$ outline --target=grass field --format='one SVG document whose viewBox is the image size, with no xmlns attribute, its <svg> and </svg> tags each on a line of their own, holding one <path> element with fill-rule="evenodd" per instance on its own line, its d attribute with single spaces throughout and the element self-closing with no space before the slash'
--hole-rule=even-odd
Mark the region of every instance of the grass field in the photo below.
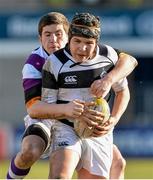
<svg viewBox="0 0 153 180">
<path fill-rule="evenodd" d="M 127 159 L 127 165 L 125 174 L 125 178 L 128 179 L 153 179 L 153 159 Z M 26 178 L 27 179 L 47 179 L 48 173 L 48 161 L 39 161 L 33 166 L 29 174 Z M 7 161 L 0 161 L 0 177 L 1 179 L 5 179 L 6 176 L 6 172 L 8 168 L 9 162 Z M 74 174 L 74 178 L 76 178 L 76 174 Z"/>
</svg>

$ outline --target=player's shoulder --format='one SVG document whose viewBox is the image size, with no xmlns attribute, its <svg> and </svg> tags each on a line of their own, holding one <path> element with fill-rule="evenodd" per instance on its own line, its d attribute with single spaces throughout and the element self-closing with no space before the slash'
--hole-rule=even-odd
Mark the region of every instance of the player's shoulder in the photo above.
<svg viewBox="0 0 153 180">
<path fill-rule="evenodd" d="M 109 45 L 105 44 L 100 44 L 98 45 L 99 49 L 99 55 L 104 56 L 112 60 L 112 62 L 116 63 L 115 62 L 117 61 L 119 53 L 118 55 L 118 53 L 117 49 L 116 49 L 113 47 Z"/>
<path fill-rule="evenodd" d="M 37 48 L 31 52 L 31 53 L 28 57 L 25 62 L 25 64 L 31 64 L 32 65 L 36 64 L 39 65 L 37 64 L 43 65 L 45 61 L 45 58 L 46 60 L 48 56 L 44 50 L 40 47 Z"/>
<path fill-rule="evenodd" d="M 56 62 L 56 63 L 59 62 L 62 64 L 64 64 L 70 59 L 67 55 L 66 51 L 65 50 L 67 49 L 63 48 L 59 50 L 58 50 L 50 55 L 48 58 L 49 61 Z"/>
<path fill-rule="evenodd" d="M 106 56 L 110 53 L 114 53 L 114 52 L 118 53 L 118 49 L 115 48 L 109 45 L 105 44 L 98 44 L 99 50 L 99 54 L 102 55 Z"/>
</svg>

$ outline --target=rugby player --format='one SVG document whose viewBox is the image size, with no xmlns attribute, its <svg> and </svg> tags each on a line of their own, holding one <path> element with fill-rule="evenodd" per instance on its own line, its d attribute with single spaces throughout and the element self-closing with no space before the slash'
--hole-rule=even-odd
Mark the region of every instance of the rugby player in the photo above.
<svg viewBox="0 0 153 180">
<path fill-rule="evenodd" d="M 44 63 L 50 54 L 59 49 L 65 46 L 67 40 L 67 36 L 69 25 L 68 20 L 60 13 L 56 13 L 52 12 L 42 17 L 39 23 L 38 29 L 41 46 L 32 52 L 25 64 L 23 71 L 23 85 L 25 93 L 25 101 L 27 109 L 28 115 L 25 119 L 26 131 L 25 131 L 20 152 L 12 159 L 11 164 L 7 177 L 8 179 L 15 178 L 24 178 L 28 173 L 30 169 L 34 162 L 38 160 L 42 154 L 46 156 L 48 155 L 47 150 L 49 150 L 50 144 L 50 132 L 48 124 L 44 121 L 42 124 L 42 120 L 46 118 L 60 118 L 62 113 L 56 111 L 56 116 L 51 112 L 57 107 L 52 104 L 45 103 L 41 101 L 41 73 L 42 67 Z M 119 53 L 119 60 L 115 66 L 115 68 L 106 75 L 101 81 L 101 85 L 106 84 L 108 85 L 101 91 L 101 95 L 105 96 L 109 90 L 111 86 L 115 81 L 116 76 L 116 81 L 128 75 L 136 67 L 137 61 L 132 57 L 123 53 Z M 117 158 L 114 162 L 119 164 L 119 170 L 115 168 L 115 172 L 121 172 L 120 168 L 123 163 L 119 159 L 119 162 Z M 96 94 L 97 90 L 97 86 L 93 84 L 92 91 Z M 76 106 L 72 103 L 69 104 L 69 109 Z M 121 160 L 124 160 L 117 150 L 115 150 L 119 156 Z M 114 71 L 116 75 L 114 76 Z M 67 114 L 70 115 L 70 112 Z"/>
<path fill-rule="evenodd" d="M 90 91 L 91 83 L 97 80 L 99 86 L 102 77 L 112 69 L 119 59 L 117 52 L 111 47 L 107 45 L 104 45 L 100 48 L 98 44 L 100 36 L 100 19 L 89 13 L 81 13 L 74 16 L 71 23 L 68 35 L 68 44 L 62 49 L 50 55 L 43 68 L 42 85 L 42 100 L 45 102 L 57 104 L 57 109 L 63 104 L 65 105 L 65 109 L 67 109 L 67 103 L 76 101 L 76 99 L 83 100 L 79 102 L 81 106 L 74 108 L 73 115 L 70 117 L 65 115 L 66 119 L 52 119 L 52 130 L 53 134 L 52 139 L 52 152 L 50 157 L 51 169 L 49 178 L 58 179 L 56 178 L 71 179 L 75 168 L 78 173 L 78 178 L 93 179 L 105 179 L 109 178 L 112 159 L 112 151 L 113 147 L 112 140 L 112 135 L 113 129 L 126 109 L 130 98 L 128 84 L 126 78 L 120 79 L 111 85 L 115 93 L 115 97 L 113 106 L 109 120 L 101 126 L 94 124 L 96 119 L 103 120 L 103 116 L 100 112 L 91 110 L 86 110 L 84 102 L 89 100 L 93 95 Z M 77 136 L 73 127 L 73 122 L 78 118 L 83 121 L 87 122 L 88 125 L 96 127 L 94 133 L 94 137 L 88 138 L 80 138 Z M 97 88 L 97 83 L 92 86 L 94 90 Z M 77 118 L 73 117 L 74 114 Z"/>
</svg>

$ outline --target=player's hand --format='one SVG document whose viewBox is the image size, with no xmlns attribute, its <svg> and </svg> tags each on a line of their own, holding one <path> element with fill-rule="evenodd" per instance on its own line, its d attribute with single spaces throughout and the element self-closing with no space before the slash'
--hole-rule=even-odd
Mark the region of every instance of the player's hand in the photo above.
<svg viewBox="0 0 153 180">
<path fill-rule="evenodd" d="M 96 137 L 102 136 L 105 135 L 114 127 L 115 123 L 114 124 L 115 121 L 113 117 L 111 117 L 101 126 L 95 126 L 93 133 L 93 136 Z"/>
<path fill-rule="evenodd" d="M 66 104 L 65 105 L 64 112 L 66 113 L 64 113 L 66 117 L 73 118 L 71 119 L 76 118 L 77 118 L 83 113 L 85 106 L 85 102 L 77 99 L 74 100 Z"/>
<path fill-rule="evenodd" d="M 102 97 L 104 98 L 109 92 L 111 88 L 112 84 L 112 83 L 111 79 L 107 77 L 107 75 L 101 79 L 97 80 L 95 80 L 92 84 L 90 89 L 92 94 L 96 96 L 97 97 Z"/>
<path fill-rule="evenodd" d="M 104 114 L 98 111 L 90 109 L 91 108 L 85 108 L 84 112 L 82 114 L 79 118 L 79 120 L 83 121 L 88 125 L 86 126 L 93 127 L 98 126 L 98 123 L 103 121 L 104 117 Z"/>
</svg>

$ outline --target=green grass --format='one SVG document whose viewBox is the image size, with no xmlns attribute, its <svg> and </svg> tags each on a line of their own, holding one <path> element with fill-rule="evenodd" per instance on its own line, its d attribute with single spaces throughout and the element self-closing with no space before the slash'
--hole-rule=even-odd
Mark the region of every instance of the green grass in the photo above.
<svg viewBox="0 0 153 180">
<path fill-rule="evenodd" d="M 125 174 L 125 178 L 128 179 L 153 179 L 153 159 L 127 159 L 127 164 Z M 27 179 L 47 179 L 48 173 L 48 161 L 38 161 L 32 168 L 29 174 L 26 178 Z M 5 179 L 7 170 L 9 165 L 9 162 L 7 161 L 0 161 L 0 177 L 1 179 Z M 76 178 L 76 174 L 75 173 L 74 178 Z"/>
<path fill-rule="evenodd" d="M 127 159 L 127 164 L 125 174 L 125 178 L 128 179 L 153 179 L 153 159 Z"/>
</svg>

